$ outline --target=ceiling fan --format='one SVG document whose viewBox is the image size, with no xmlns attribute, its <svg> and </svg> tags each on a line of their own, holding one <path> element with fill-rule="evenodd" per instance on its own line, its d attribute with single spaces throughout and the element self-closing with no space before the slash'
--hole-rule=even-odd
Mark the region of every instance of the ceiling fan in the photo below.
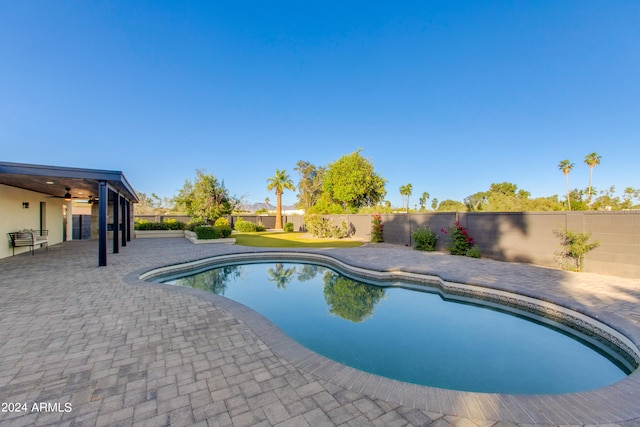
<svg viewBox="0 0 640 427">
<path fill-rule="evenodd" d="M 71 188 L 69 187 L 65 187 L 66 193 L 65 192 L 64 196 L 48 196 L 48 198 L 62 198 L 66 201 L 70 201 L 73 199 L 79 198 L 76 196 L 72 196 L 70 192 L 71 190 Z"/>
<path fill-rule="evenodd" d="M 86 203 L 91 205 L 97 202 L 98 202 L 99 199 L 97 198 L 95 198 L 91 195 L 90 195 L 87 200 L 79 200 L 75 203 Z"/>
</svg>

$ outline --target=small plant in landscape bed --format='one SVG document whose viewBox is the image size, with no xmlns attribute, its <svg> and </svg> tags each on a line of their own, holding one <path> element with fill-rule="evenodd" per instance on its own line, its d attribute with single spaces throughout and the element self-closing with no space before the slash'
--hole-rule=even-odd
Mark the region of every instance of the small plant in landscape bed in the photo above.
<svg viewBox="0 0 640 427">
<path fill-rule="evenodd" d="M 372 222 L 371 241 L 376 243 L 383 242 L 383 228 L 384 226 L 382 222 L 381 215 L 379 214 L 373 214 L 372 217 Z"/>
<path fill-rule="evenodd" d="M 215 225 L 217 226 L 213 226 L 219 231 L 221 238 L 228 238 L 231 236 L 232 232 L 232 228 L 228 225 Z"/>
<path fill-rule="evenodd" d="M 451 242 L 449 248 L 450 253 L 453 255 L 462 255 L 477 258 L 481 258 L 481 252 L 475 243 L 474 239 L 469 234 L 465 227 L 458 221 L 456 221 L 454 227 L 452 227 L 447 230 L 441 228 L 441 232 L 448 235 L 451 235 Z"/>
<path fill-rule="evenodd" d="M 431 229 L 427 227 L 423 227 L 415 230 L 412 235 L 414 242 L 414 249 L 422 251 L 434 251 L 438 239 L 438 235 L 431 230 Z"/>
<path fill-rule="evenodd" d="M 246 221 L 241 218 L 238 218 L 234 224 L 234 227 L 236 231 L 241 232 L 253 232 L 257 231 L 256 229 L 256 225 L 250 221 Z"/>
<path fill-rule="evenodd" d="M 199 240 L 219 239 L 221 235 L 217 227 L 206 225 L 202 225 L 195 227 L 195 232 L 198 239 Z"/>
<path fill-rule="evenodd" d="M 283 230 L 286 232 L 293 232 L 294 230 L 294 224 L 290 222 L 288 222 L 284 224 Z"/>
<path fill-rule="evenodd" d="M 566 229 L 559 229 L 554 231 L 555 235 L 560 238 L 562 249 L 556 252 L 556 259 L 561 264 L 563 269 L 580 272 L 583 268 L 583 261 L 586 254 L 600 245 L 599 241 L 588 242 L 591 237 L 591 233 L 574 232 Z"/>
</svg>

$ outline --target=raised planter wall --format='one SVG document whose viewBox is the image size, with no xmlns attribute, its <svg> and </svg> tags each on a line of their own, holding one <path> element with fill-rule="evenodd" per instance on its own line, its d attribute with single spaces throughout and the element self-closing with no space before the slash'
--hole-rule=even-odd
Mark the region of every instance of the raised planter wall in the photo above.
<svg viewBox="0 0 640 427">
<path fill-rule="evenodd" d="M 192 243 L 197 244 L 235 244 L 236 240 L 235 238 L 229 238 L 207 239 L 198 239 L 196 233 L 185 229 L 184 233 L 184 237 L 191 241 Z"/>
<path fill-rule="evenodd" d="M 135 238 L 169 238 L 184 237 L 184 230 L 134 230 Z"/>
</svg>

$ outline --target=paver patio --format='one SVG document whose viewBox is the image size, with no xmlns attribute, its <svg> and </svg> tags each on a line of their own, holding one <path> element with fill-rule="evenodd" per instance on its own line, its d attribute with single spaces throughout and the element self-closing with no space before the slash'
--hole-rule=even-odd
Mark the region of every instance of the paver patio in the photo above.
<svg viewBox="0 0 640 427">
<path fill-rule="evenodd" d="M 429 425 L 435 426 L 598 425 L 640 426 L 640 380 L 638 372 L 609 387 L 595 391 L 554 396 L 518 396 L 455 392 L 388 381 L 335 364 L 295 344 L 259 315 L 232 301 L 195 290 L 140 282 L 138 275 L 155 267 L 236 252 L 253 253 L 263 249 L 224 245 L 193 245 L 185 239 L 137 239 L 109 257 L 109 267 L 96 267 L 97 244 L 89 241 L 68 242 L 31 255 L 25 254 L 0 260 L 0 397 L 6 411 L 9 403 L 28 403 L 26 412 L 0 412 L 0 425 L 171 425 L 384 426 Z M 303 251 L 324 254 L 351 265 L 379 270 L 396 270 L 437 275 L 446 280 L 480 285 L 539 297 L 587 314 L 615 327 L 638 345 L 640 341 L 640 281 L 588 274 L 577 274 L 531 266 L 416 252 L 388 245 L 371 245 L 359 248 Z M 41 411 L 34 411 L 33 402 L 50 404 Z"/>
</svg>

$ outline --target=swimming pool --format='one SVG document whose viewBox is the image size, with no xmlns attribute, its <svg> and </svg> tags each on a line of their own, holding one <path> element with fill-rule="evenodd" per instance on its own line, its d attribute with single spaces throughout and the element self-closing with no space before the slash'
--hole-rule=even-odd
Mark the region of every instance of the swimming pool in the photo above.
<svg viewBox="0 0 640 427">
<path fill-rule="evenodd" d="M 563 325 L 549 326 L 523 316 L 505 313 L 505 308 L 483 306 L 483 301 L 463 300 L 441 293 L 438 289 L 421 285 L 416 288 L 427 292 L 405 289 L 397 286 L 417 287 L 410 283 L 383 283 L 369 284 L 343 275 L 325 265 L 273 260 L 269 263 L 233 264 L 209 268 L 184 278 L 158 277 L 153 280 L 211 291 L 249 306 L 271 320 L 292 338 L 314 351 L 339 362 L 364 371 L 412 383 L 459 390 L 508 393 L 563 393 L 603 387 L 623 378 L 634 368 L 606 349 L 568 334 Z"/>
</svg>

